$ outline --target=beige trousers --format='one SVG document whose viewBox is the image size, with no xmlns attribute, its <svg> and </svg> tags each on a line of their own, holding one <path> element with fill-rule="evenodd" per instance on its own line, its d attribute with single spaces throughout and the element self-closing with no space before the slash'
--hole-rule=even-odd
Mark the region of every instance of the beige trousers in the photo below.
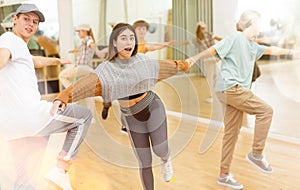
<svg viewBox="0 0 300 190">
<path fill-rule="evenodd" d="M 239 85 L 234 86 L 234 87 L 223 92 L 217 92 L 216 94 L 218 98 L 223 105 L 224 111 L 224 124 L 225 128 L 224 131 L 222 148 L 221 163 L 220 167 L 221 173 L 229 173 L 235 147 L 238 137 L 239 132 L 242 125 L 243 117 L 243 112 L 245 112 L 256 117 L 255 121 L 254 136 L 252 150 L 254 153 L 261 154 L 263 151 L 268 133 L 271 123 L 273 114 L 273 110 L 271 106 L 266 103 L 261 99 L 252 93 L 251 89 L 244 89 Z"/>
</svg>

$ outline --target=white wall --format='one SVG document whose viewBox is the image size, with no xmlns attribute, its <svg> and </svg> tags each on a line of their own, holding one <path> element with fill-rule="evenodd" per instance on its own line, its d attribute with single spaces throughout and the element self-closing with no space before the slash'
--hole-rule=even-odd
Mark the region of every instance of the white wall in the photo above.
<svg viewBox="0 0 300 190">
<path fill-rule="evenodd" d="M 238 4 L 238 0 L 225 0 L 227 1 L 221 0 L 214 0 L 213 3 L 213 31 L 215 35 L 222 37 L 224 37 L 234 31 L 235 31 L 235 24 L 237 21 L 237 14 L 238 16 L 237 10 Z"/>
<path fill-rule="evenodd" d="M 261 31 L 265 31 L 270 30 L 270 20 L 273 18 L 278 18 L 283 21 L 286 26 L 282 40 L 289 38 L 289 36 L 295 36 L 297 42 L 295 47 L 298 48 L 300 45 L 300 14 L 298 10 L 300 4 L 300 0 L 273 0 L 275 1 L 265 0 L 213 0 L 213 13 L 214 17 L 213 22 L 213 30 L 216 35 L 223 37 L 227 35 L 235 30 L 235 25 L 239 18 L 240 14 L 246 10 L 252 9 L 257 11 L 261 14 L 261 18 L 262 24 Z"/>
<path fill-rule="evenodd" d="M 93 31 L 95 37 L 99 36 L 98 35 L 99 26 L 100 4 L 100 0 L 72 0 L 73 8 L 73 19 L 74 27 L 80 24 L 89 24 L 91 27 Z"/>
</svg>

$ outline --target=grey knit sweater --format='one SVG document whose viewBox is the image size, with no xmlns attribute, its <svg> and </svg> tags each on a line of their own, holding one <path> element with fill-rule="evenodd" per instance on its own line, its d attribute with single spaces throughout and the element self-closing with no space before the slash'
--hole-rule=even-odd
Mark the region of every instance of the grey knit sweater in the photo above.
<svg viewBox="0 0 300 190">
<path fill-rule="evenodd" d="M 154 89 L 155 84 L 158 78 L 159 69 L 159 65 L 157 60 L 152 59 L 147 56 L 139 53 L 129 59 L 123 60 L 117 58 L 112 61 L 106 61 L 100 64 L 95 71 L 99 78 L 101 82 L 102 86 L 102 95 L 104 102 L 109 102 L 117 99 L 136 94 L 148 91 Z"/>
</svg>

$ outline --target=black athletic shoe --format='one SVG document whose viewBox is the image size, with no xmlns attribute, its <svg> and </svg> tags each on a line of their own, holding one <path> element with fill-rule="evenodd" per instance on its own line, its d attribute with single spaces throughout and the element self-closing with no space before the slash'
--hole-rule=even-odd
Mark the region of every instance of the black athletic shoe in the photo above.
<svg viewBox="0 0 300 190">
<path fill-rule="evenodd" d="M 102 113 L 102 117 L 104 120 L 107 119 L 109 107 L 103 107 Z"/>
<path fill-rule="evenodd" d="M 122 126 L 121 131 L 121 133 L 128 134 L 126 127 Z"/>
</svg>

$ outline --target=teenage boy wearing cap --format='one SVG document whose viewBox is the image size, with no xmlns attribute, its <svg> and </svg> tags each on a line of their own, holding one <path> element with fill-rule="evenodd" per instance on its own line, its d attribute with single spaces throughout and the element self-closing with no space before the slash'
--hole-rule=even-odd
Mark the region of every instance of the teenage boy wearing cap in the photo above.
<svg viewBox="0 0 300 190">
<path fill-rule="evenodd" d="M 49 111 L 53 103 L 41 100 L 41 96 L 38 89 L 37 80 L 34 69 L 40 67 L 58 64 L 67 64 L 71 61 L 62 60 L 57 58 L 37 57 L 31 55 L 27 47 L 27 43 L 36 31 L 40 23 L 45 21 L 44 16 L 34 4 L 22 4 L 17 10 L 12 19 L 14 26 L 14 31 L 5 33 L 0 36 L 0 82 L 0 115 L 0 131 L 1 135 L 11 142 L 26 137 L 38 136 L 45 137 L 55 133 L 67 133 L 62 149 L 58 156 L 56 165 L 45 177 L 66 190 L 72 190 L 69 177 L 68 171 L 74 160 L 92 119 L 91 112 L 87 109 L 78 105 L 69 105 L 54 113 Z M 17 188 L 26 189 L 35 185 L 21 184 L 16 184 Z"/>
</svg>

